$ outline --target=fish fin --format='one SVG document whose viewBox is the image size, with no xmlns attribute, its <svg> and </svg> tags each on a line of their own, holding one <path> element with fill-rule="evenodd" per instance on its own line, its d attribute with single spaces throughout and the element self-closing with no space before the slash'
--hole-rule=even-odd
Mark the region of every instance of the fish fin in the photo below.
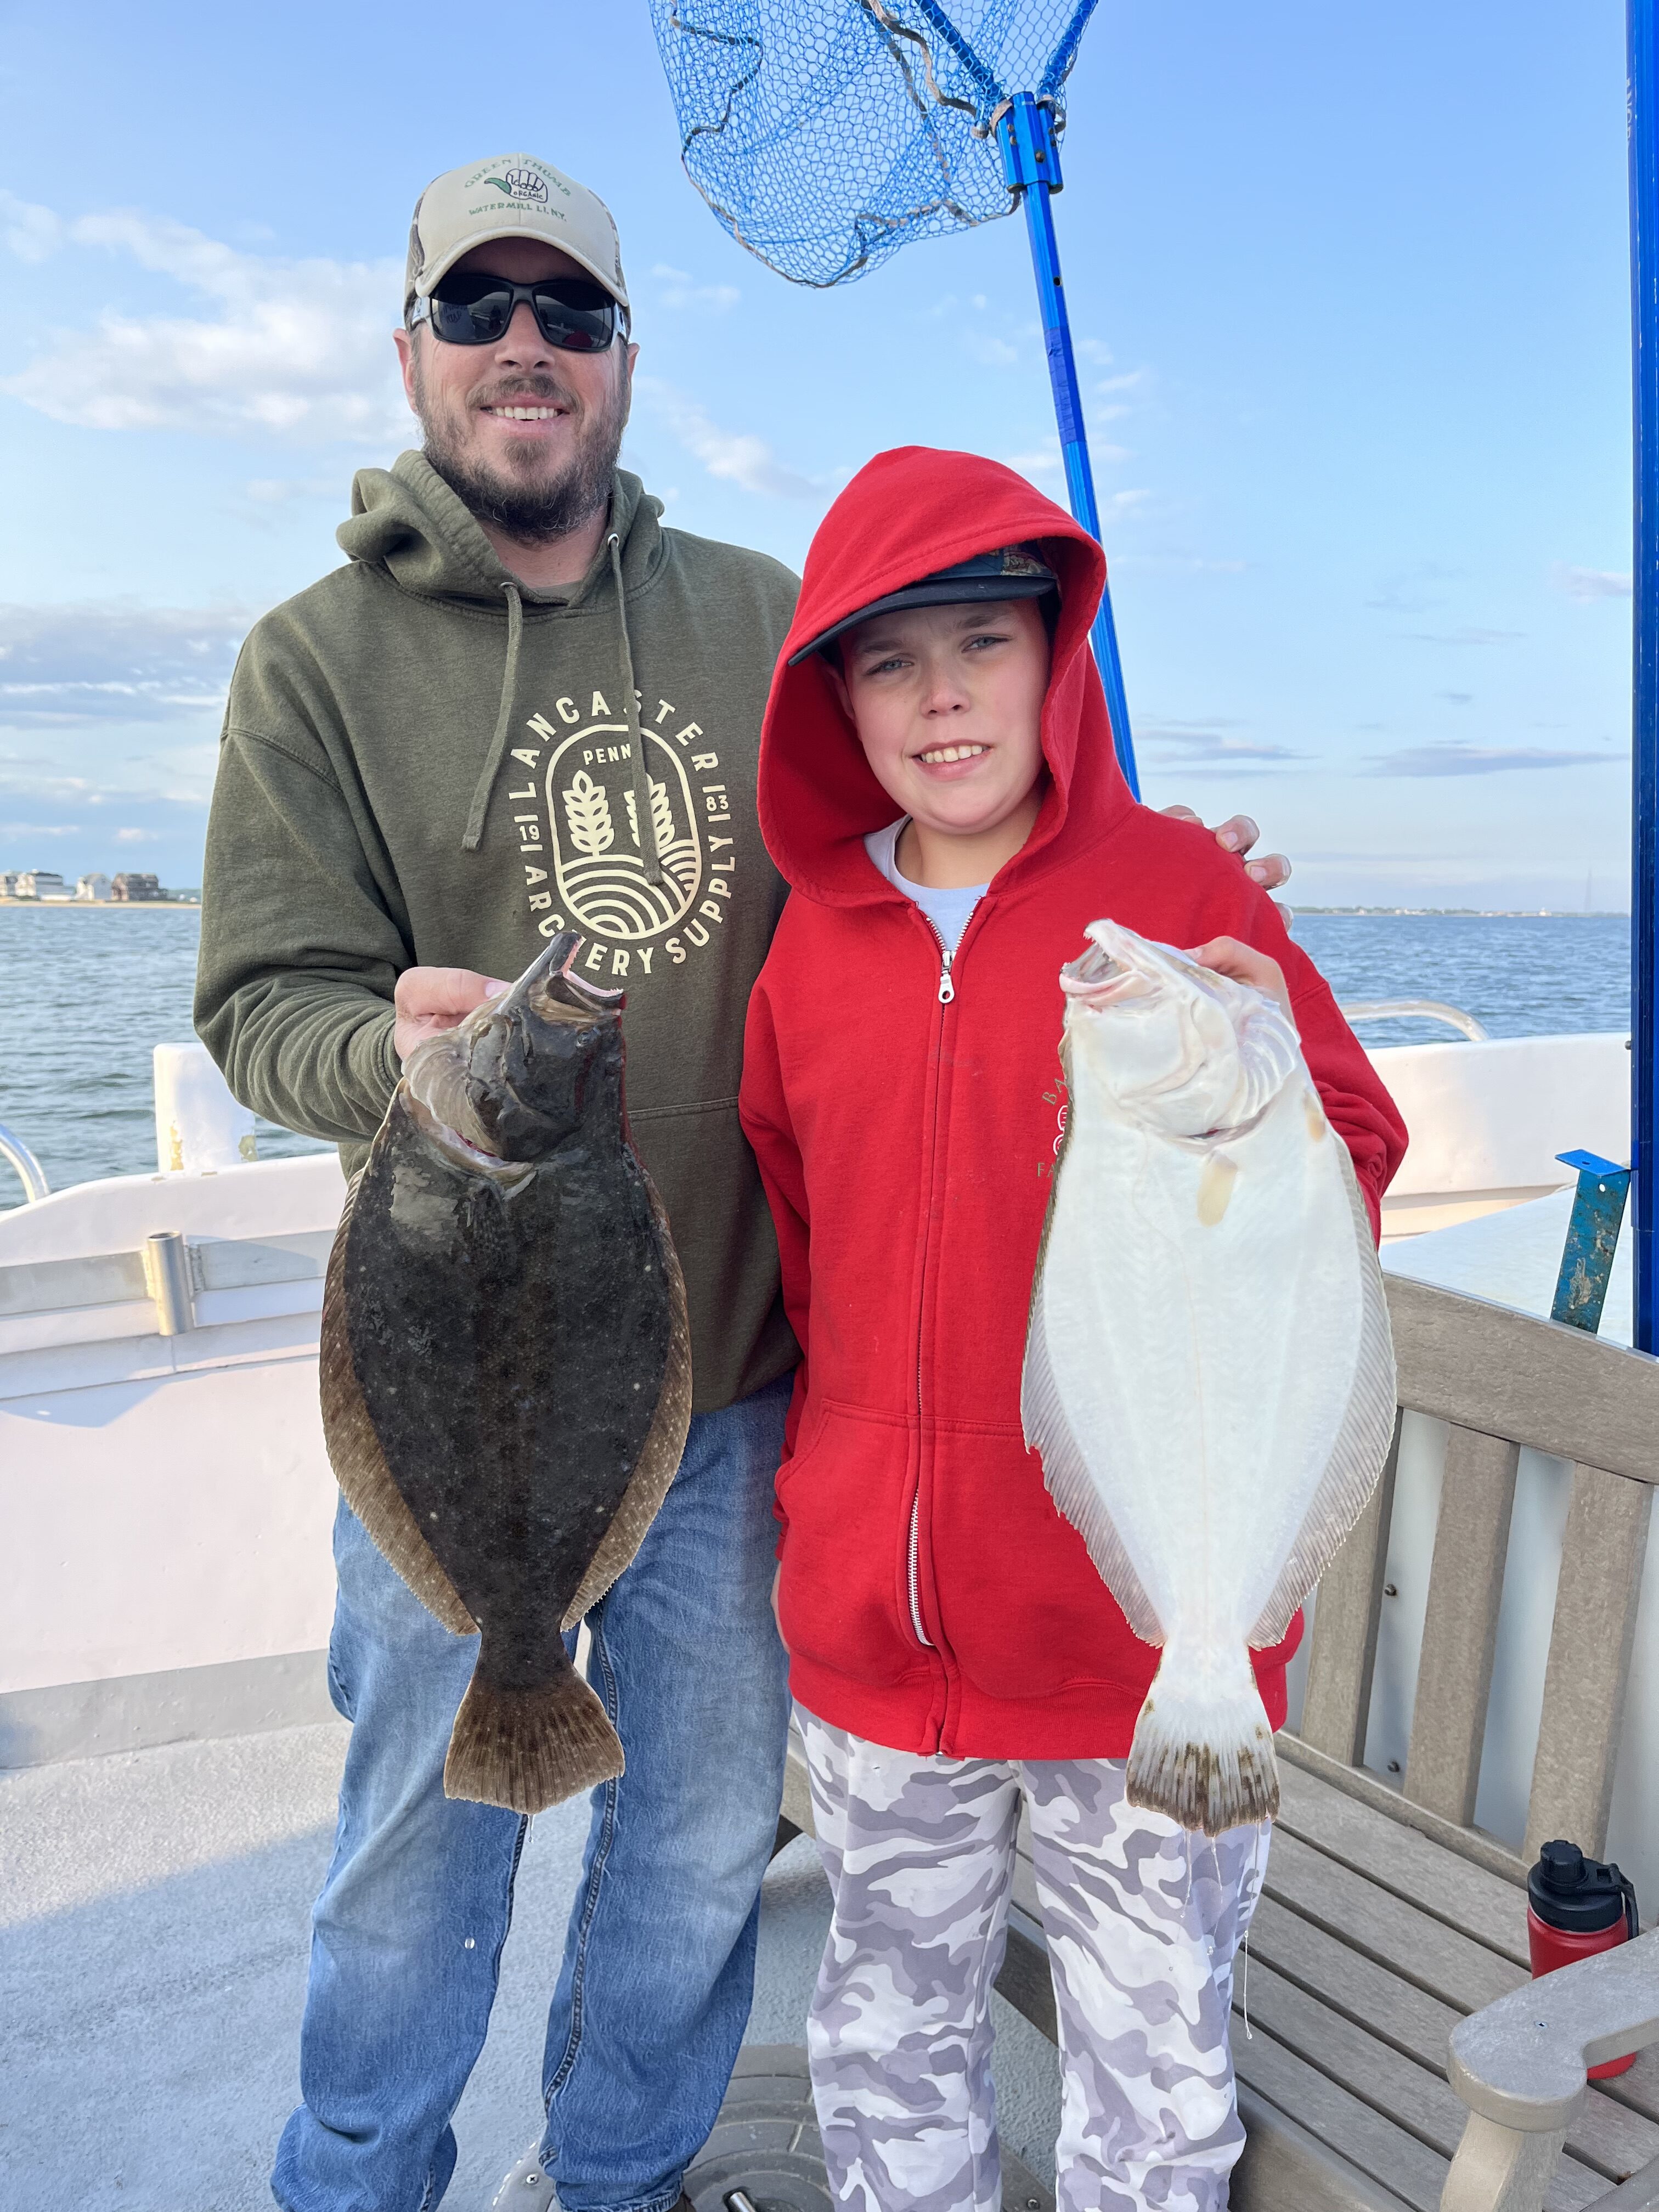
<svg viewBox="0 0 1659 2212">
<path fill-rule="evenodd" d="M 1249 1638 L 1251 1646 L 1263 1649 L 1283 1639 L 1291 1619 L 1362 1514 L 1388 1459 L 1397 1421 L 1397 1382 L 1385 1290 L 1366 1212 L 1348 1152 L 1339 1139 L 1334 1147 L 1348 1192 L 1361 1261 L 1362 1309 L 1358 1348 L 1351 1395 L 1329 1461 L 1284 1567 Z"/>
<path fill-rule="evenodd" d="M 346 1255 L 353 1212 L 363 1172 L 352 1178 L 327 1265 L 319 1340 L 319 1384 L 323 1428 L 328 1455 L 343 1497 L 384 1556 L 424 1606 L 447 1628 L 460 1636 L 477 1633 L 477 1624 L 420 1530 L 412 1511 L 397 1488 L 365 1404 L 351 1354 L 345 1292 Z"/>
<path fill-rule="evenodd" d="M 1094 1483 L 1061 1401 L 1048 1353 L 1043 1305 L 1043 1267 L 1040 1261 L 1033 1286 L 1021 1391 L 1022 1423 L 1027 1447 L 1040 1452 L 1047 1487 L 1059 1510 L 1080 1533 L 1095 1566 L 1124 1613 L 1134 1634 L 1146 1643 L 1160 1645 L 1164 1640 L 1163 1626 Z"/>
<path fill-rule="evenodd" d="M 482 1663 L 476 1668 L 455 1719 L 444 1771 L 446 1796 L 492 1804 L 524 1814 L 537 1814 L 623 1772 L 624 1759 L 619 1739 L 599 1698 L 558 1647 L 560 1666 L 551 1680 L 531 1689 L 505 1689 L 485 1680 Z"/>
<path fill-rule="evenodd" d="M 671 1322 L 668 1352 L 654 1415 L 637 1464 L 617 1510 L 564 1615 L 562 1627 L 568 1632 L 597 1604 L 631 1562 L 663 1501 L 682 1458 L 693 1401 L 690 1339 L 684 1283 L 665 1209 L 647 1173 L 645 1180 L 657 1224 L 670 1297 Z"/>
<path fill-rule="evenodd" d="M 1188 1690 L 1178 1683 L 1166 1685 L 1167 1652 L 1137 1719 L 1126 1768 L 1125 1795 L 1131 1806 L 1164 1814 L 1187 1829 L 1216 1836 L 1229 1828 L 1273 1819 L 1279 1808 L 1279 1780 L 1271 1726 L 1254 1679 L 1246 1667 L 1243 1680 L 1218 1692 L 1212 1681 L 1199 1681 Z"/>
</svg>

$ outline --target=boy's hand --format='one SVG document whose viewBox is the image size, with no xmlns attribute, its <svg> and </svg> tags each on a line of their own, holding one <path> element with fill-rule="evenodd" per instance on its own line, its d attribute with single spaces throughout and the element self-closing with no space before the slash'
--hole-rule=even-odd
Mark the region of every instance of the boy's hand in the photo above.
<svg viewBox="0 0 1659 2212">
<path fill-rule="evenodd" d="M 1281 967 L 1267 955 L 1231 937 L 1221 936 L 1190 950 L 1188 956 L 1202 967 L 1255 988 L 1274 1000 L 1294 1024 L 1288 990 Z"/>
<path fill-rule="evenodd" d="M 430 1036 L 455 1026 L 480 1004 L 509 988 L 507 982 L 463 969 L 417 965 L 404 971 L 398 979 L 395 992 L 394 1048 L 401 1062 L 406 1061 L 416 1045 Z"/>
<path fill-rule="evenodd" d="M 1224 849 L 1244 856 L 1252 851 L 1261 835 L 1258 826 L 1251 817 L 1241 814 L 1231 817 L 1212 833 Z M 1246 862 L 1246 872 L 1254 882 L 1270 891 L 1282 887 L 1291 878 L 1291 866 L 1285 855 L 1272 854 Z M 1159 810 L 1169 817 L 1203 825 L 1198 814 L 1185 805 L 1176 805 Z"/>
</svg>

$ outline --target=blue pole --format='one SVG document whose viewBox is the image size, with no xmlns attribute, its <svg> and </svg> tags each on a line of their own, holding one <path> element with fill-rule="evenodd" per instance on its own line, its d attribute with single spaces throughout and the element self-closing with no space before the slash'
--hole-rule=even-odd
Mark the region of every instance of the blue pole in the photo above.
<svg viewBox="0 0 1659 2212">
<path fill-rule="evenodd" d="M 1098 542 L 1101 532 L 1050 202 L 1050 193 L 1061 188 L 1062 180 L 1049 108 L 1027 94 L 1017 94 L 999 124 L 998 135 L 1008 187 L 1023 197 L 1072 514 Z M 1117 758 L 1133 795 L 1140 797 L 1110 595 L 1106 589 L 1091 633 L 1107 703 Z"/>
<path fill-rule="evenodd" d="M 1632 1060 L 1634 1229 L 1635 1345 L 1646 1352 L 1659 1351 L 1659 1041 L 1656 1001 L 1656 902 L 1659 897 L 1659 0 L 1627 0 L 1627 34 L 1634 407 L 1632 946 Z"/>
</svg>

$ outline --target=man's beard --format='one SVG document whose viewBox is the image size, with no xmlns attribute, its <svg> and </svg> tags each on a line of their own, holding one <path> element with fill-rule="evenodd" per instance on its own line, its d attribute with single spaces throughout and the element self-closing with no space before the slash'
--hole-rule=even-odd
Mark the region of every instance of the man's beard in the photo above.
<svg viewBox="0 0 1659 2212">
<path fill-rule="evenodd" d="M 627 417 L 626 383 L 619 378 L 603 411 L 591 411 L 550 375 L 532 374 L 516 377 L 501 389 L 469 392 L 462 405 L 464 422 L 478 404 L 561 405 L 569 410 L 575 448 L 562 466 L 550 472 L 544 455 L 531 441 L 512 453 L 513 473 L 491 468 L 464 453 L 456 425 L 428 407 L 417 360 L 415 382 L 426 459 L 479 521 L 520 544 L 543 544 L 566 536 L 586 523 L 608 500 Z"/>
</svg>

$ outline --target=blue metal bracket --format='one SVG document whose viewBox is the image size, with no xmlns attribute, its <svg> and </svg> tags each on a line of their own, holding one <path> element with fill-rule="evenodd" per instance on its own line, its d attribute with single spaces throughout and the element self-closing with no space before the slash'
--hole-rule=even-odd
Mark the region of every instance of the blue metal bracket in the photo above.
<svg viewBox="0 0 1659 2212">
<path fill-rule="evenodd" d="M 1631 1170 L 1583 1150 L 1556 1156 L 1562 1163 L 1577 1170 L 1577 1183 L 1550 1318 L 1595 1334 L 1599 1328 L 1631 1183 Z"/>
<path fill-rule="evenodd" d="M 998 122 L 997 137 L 1009 191 L 1023 198 L 1072 514 L 1098 543 L 1101 532 L 1049 196 L 1064 187 L 1050 106 L 1026 93 L 1015 96 Z M 1140 797 L 1109 589 L 1103 592 L 1091 635 L 1106 698 L 1116 756 L 1133 794 Z"/>
</svg>

